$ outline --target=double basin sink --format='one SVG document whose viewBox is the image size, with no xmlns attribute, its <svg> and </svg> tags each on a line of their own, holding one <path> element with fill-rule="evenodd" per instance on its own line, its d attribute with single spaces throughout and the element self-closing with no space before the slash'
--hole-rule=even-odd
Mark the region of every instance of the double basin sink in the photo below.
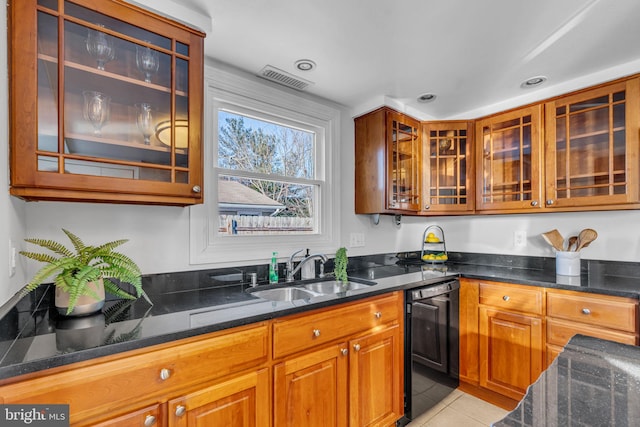
<svg viewBox="0 0 640 427">
<path fill-rule="evenodd" d="M 285 286 L 279 285 L 268 285 L 260 286 L 246 290 L 253 296 L 272 301 L 288 301 L 303 300 L 324 295 L 337 295 L 346 293 L 347 291 L 366 288 L 377 283 L 370 281 L 350 278 L 347 282 L 341 282 L 334 280 L 310 280 L 287 283 Z"/>
</svg>

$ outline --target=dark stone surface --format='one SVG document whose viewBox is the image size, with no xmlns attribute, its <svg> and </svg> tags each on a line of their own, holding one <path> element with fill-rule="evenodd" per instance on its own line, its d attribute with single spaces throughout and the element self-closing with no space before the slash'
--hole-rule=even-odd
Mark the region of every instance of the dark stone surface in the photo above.
<svg viewBox="0 0 640 427">
<path fill-rule="evenodd" d="M 640 347 L 627 345 L 581 335 L 577 335 L 572 338 L 552 364 L 528 390 L 525 396 L 518 406 L 503 419 L 494 423 L 493 427 L 558 426 L 621 426 L 637 426 L 640 422 Z"/>
<path fill-rule="evenodd" d="M 0 307 L 0 312 L 5 313 L 0 322 L 0 379 L 180 339 L 353 300 L 418 285 L 423 281 L 437 281 L 444 277 L 461 275 L 472 278 L 576 290 L 637 298 L 640 294 L 640 268 L 638 264 L 589 261 L 582 260 L 582 275 L 571 278 L 571 285 L 561 283 L 563 279 L 555 276 L 555 259 L 493 255 L 449 253 L 450 262 L 436 264 L 424 263 L 419 260 L 420 252 L 398 254 L 383 254 L 349 258 L 348 272 L 351 277 L 376 281 L 376 285 L 366 289 L 290 302 L 271 302 L 254 297 L 246 292 L 250 285 L 250 273 L 256 272 L 260 284 L 267 283 L 268 265 L 263 265 L 150 275 L 143 276 L 143 286 L 153 305 L 142 299 L 133 302 L 108 300 L 99 318 L 68 322 L 53 310 L 50 286 L 43 286 L 9 306 Z M 333 260 L 324 267 L 327 273 L 333 272 Z M 96 327 L 103 320 L 105 328 Z"/>
</svg>

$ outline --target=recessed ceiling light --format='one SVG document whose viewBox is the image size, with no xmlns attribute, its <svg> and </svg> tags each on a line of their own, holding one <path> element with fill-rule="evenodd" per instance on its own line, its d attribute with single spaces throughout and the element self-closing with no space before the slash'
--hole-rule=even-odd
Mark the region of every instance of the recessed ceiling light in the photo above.
<svg viewBox="0 0 640 427">
<path fill-rule="evenodd" d="M 437 96 L 435 94 L 431 93 L 427 93 L 420 95 L 417 99 L 418 102 L 424 103 L 431 102 L 435 100 Z"/>
<path fill-rule="evenodd" d="M 296 68 L 297 69 L 301 71 L 310 71 L 316 68 L 316 64 L 314 61 L 307 59 L 299 59 L 301 60 L 297 60 L 294 64 Z"/>
<path fill-rule="evenodd" d="M 547 80 L 547 76 L 536 76 L 528 79 L 521 83 L 521 87 L 524 88 L 530 88 L 538 86 L 542 84 Z"/>
</svg>

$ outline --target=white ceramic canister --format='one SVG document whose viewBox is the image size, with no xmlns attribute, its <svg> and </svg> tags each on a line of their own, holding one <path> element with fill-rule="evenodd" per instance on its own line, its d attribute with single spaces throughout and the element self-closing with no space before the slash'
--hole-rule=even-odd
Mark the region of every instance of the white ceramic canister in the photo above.
<svg viewBox="0 0 640 427">
<path fill-rule="evenodd" d="M 580 252 L 570 251 L 556 251 L 556 274 L 566 276 L 580 276 Z"/>
</svg>

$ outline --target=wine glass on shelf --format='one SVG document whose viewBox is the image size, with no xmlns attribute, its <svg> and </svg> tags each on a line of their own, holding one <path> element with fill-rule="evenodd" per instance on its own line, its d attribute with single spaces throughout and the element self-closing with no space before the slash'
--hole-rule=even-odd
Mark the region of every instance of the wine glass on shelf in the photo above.
<svg viewBox="0 0 640 427">
<path fill-rule="evenodd" d="M 91 55 L 97 60 L 97 68 L 100 70 L 104 70 L 105 64 L 115 58 L 115 49 L 112 37 L 109 36 L 102 31 L 89 29 L 86 41 L 86 48 L 90 55 Z M 103 25 L 97 24 L 101 27 L 105 27 Z"/>
<path fill-rule="evenodd" d="M 135 104 L 136 112 L 136 117 L 137 125 L 144 138 L 144 144 L 150 145 L 150 138 L 153 133 L 154 129 L 153 118 L 153 108 L 151 104 L 147 103 L 139 103 Z"/>
<path fill-rule="evenodd" d="M 151 82 L 151 76 L 157 72 L 159 68 L 159 55 L 158 51 L 145 46 L 136 45 L 136 64 L 138 68 L 144 75 L 144 80 L 147 84 Z"/>
<path fill-rule="evenodd" d="M 101 134 L 101 130 L 105 123 L 107 123 L 110 117 L 110 105 L 111 97 L 100 92 L 94 91 L 83 91 L 82 93 L 84 98 L 83 111 L 84 118 L 90 122 L 94 128 L 94 134 L 99 135 Z"/>
</svg>

